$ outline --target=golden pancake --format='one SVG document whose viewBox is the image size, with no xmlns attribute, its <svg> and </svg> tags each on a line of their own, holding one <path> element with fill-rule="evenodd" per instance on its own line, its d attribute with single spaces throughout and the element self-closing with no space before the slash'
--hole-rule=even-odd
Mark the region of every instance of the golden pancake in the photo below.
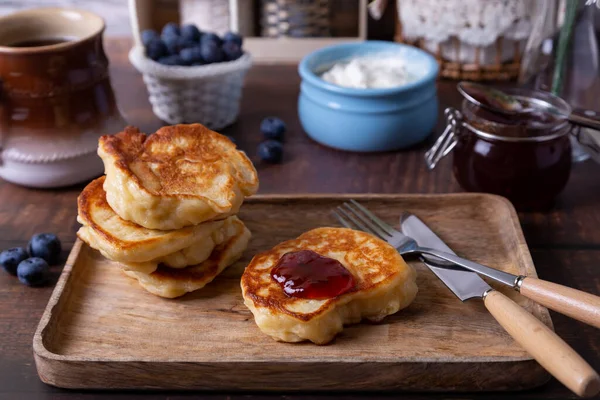
<svg viewBox="0 0 600 400">
<path fill-rule="evenodd" d="M 148 137 L 132 126 L 115 135 L 102 136 L 99 141 L 98 153 L 104 162 L 106 177 L 104 185 L 109 205 L 122 218 L 150 229 L 172 230 L 235 214 L 246 196 L 254 194 L 258 188 L 257 173 L 251 161 L 229 139 L 199 124 L 165 126 Z"/>
<path fill-rule="evenodd" d="M 239 259 L 246 248 L 251 235 L 249 231 L 239 219 L 233 224 L 237 229 L 237 234 L 222 244 L 217 246 L 209 258 L 201 264 L 180 269 L 173 269 L 160 265 L 156 271 L 150 274 L 133 271 L 123 270 L 125 274 L 133 278 L 137 279 L 139 284 L 146 290 L 155 295 L 167 298 L 175 298 L 202 288 L 211 281 L 226 268 L 234 263 Z"/>
<path fill-rule="evenodd" d="M 201 263 L 207 259 L 216 246 L 238 234 L 239 226 L 235 223 L 239 221 L 235 215 L 222 220 L 209 222 L 176 230 L 166 231 L 148 229 L 119 217 L 108 205 L 103 187 L 105 177 L 101 177 L 88 184 L 78 198 L 78 221 L 83 225 L 77 233 L 78 237 L 109 259 L 120 262 L 131 270 L 150 273 L 161 263 L 173 268 L 181 268 Z"/>
<path fill-rule="evenodd" d="M 363 318 L 373 321 L 377 321 L 406 307 L 413 301 L 417 292 L 416 273 L 392 246 L 368 233 L 344 228 L 318 228 L 305 233 L 295 239 L 284 242 L 267 251 L 255 256 L 245 270 L 241 280 L 242 292 L 245 304 L 254 315 L 258 327 L 266 334 L 279 341 L 294 342 L 309 340 L 318 344 L 324 344 L 332 340 L 337 333 L 341 332 L 345 324 L 357 323 Z M 337 260 L 352 274 L 355 284 L 354 289 L 336 297 L 322 300 L 308 299 L 288 296 L 271 276 L 271 270 L 284 254 L 300 250 L 311 250 L 322 256 Z"/>
</svg>

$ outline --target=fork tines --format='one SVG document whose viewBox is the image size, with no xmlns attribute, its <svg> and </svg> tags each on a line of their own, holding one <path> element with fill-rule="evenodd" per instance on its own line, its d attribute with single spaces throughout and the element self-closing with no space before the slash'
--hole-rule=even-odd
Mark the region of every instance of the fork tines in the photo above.
<svg viewBox="0 0 600 400">
<path fill-rule="evenodd" d="M 372 234 L 385 240 L 392 236 L 397 231 L 366 208 L 354 200 L 352 198 L 349 202 L 345 202 L 332 211 L 333 214 L 343 226 L 352 229 L 358 229 Z"/>
</svg>

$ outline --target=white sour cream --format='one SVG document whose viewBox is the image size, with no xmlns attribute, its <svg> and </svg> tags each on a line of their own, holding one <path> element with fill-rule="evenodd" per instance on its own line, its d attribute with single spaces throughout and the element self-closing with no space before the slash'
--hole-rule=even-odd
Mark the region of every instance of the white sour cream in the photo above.
<svg viewBox="0 0 600 400">
<path fill-rule="evenodd" d="M 383 55 L 385 56 L 373 56 L 358 57 L 350 60 L 334 64 L 332 68 L 325 72 L 321 77 L 328 82 L 337 85 L 350 88 L 361 88 L 365 89 L 376 88 L 391 88 L 401 86 L 415 79 L 407 72 L 406 65 L 403 59 L 397 56 Z"/>
</svg>

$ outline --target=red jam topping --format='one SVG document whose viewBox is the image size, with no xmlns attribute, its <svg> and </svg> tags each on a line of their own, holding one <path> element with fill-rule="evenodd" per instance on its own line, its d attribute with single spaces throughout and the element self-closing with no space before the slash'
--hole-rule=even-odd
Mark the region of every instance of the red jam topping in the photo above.
<svg viewBox="0 0 600 400">
<path fill-rule="evenodd" d="M 282 288 L 286 295 L 299 298 L 316 299 L 325 299 L 337 297 L 355 288 L 355 282 L 351 273 L 338 261 L 318 254 L 310 250 L 302 250 L 284 254 L 272 270 L 271 276 Z"/>
</svg>

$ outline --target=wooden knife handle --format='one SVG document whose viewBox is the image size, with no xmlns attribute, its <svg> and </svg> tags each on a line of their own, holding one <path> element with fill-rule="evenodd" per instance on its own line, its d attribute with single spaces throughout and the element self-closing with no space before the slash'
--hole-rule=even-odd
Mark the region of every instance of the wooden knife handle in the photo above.
<svg viewBox="0 0 600 400">
<path fill-rule="evenodd" d="M 530 299 L 555 311 L 588 324 L 600 329 L 600 297 L 568 287 L 550 282 L 531 277 L 527 277 L 522 280 L 520 288 L 520 293 Z"/>
<path fill-rule="evenodd" d="M 600 378 L 587 362 L 583 359 L 566 343 L 538 319 L 500 292 L 492 290 L 485 297 L 484 302 L 487 309 L 507 332 L 536 359 L 538 363 L 573 392 L 582 397 L 592 397 L 600 391 Z"/>
</svg>

